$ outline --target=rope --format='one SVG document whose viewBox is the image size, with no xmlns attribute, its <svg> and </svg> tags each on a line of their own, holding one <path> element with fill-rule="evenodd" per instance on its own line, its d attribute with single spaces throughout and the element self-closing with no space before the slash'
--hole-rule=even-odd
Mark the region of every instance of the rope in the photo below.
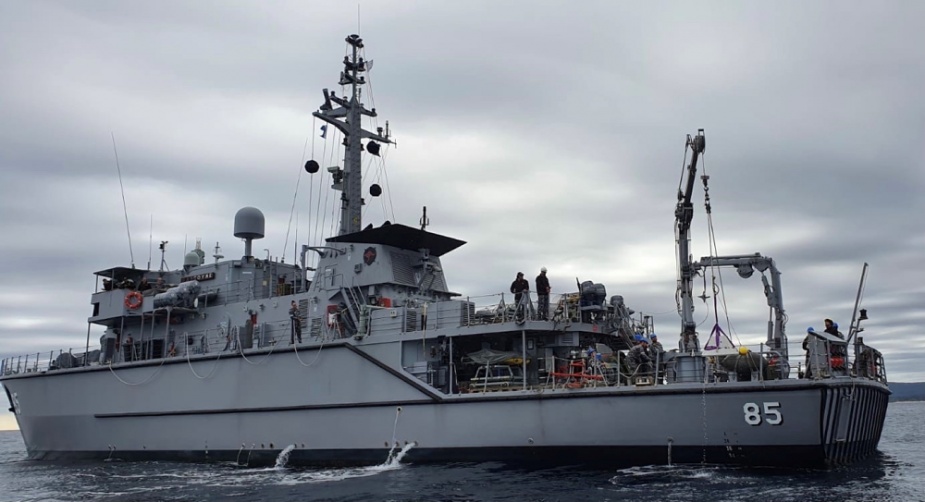
<svg viewBox="0 0 925 502">
<path fill-rule="evenodd" d="M 716 325 L 718 326 L 718 312 L 716 309 L 717 298 L 721 293 L 724 316 L 730 333 L 735 339 L 738 344 L 743 345 L 729 317 L 729 310 L 727 305 L 722 274 L 722 270 L 711 262 L 711 275 L 714 285 L 714 312 L 717 319 Z M 707 178 L 703 178 L 703 182 L 705 191 L 705 204 L 707 208 L 708 233 L 709 249 L 712 257 L 718 256 L 718 248 L 716 242 L 709 195 L 709 189 L 707 185 Z M 704 177 L 707 173 L 706 168 L 705 155 L 703 155 L 701 162 Z M 718 276 L 720 286 L 719 291 L 716 291 L 715 282 Z"/>
<path fill-rule="evenodd" d="M 325 344 L 326 338 L 322 335 L 321 340 L 321 344 L 318 348 L 315 356 L 310 363 L 306 364 L 301 359 L 298 352 L 299 352 L 297 345 L 293 345 L 293 349 L 295 353 L 297 359 L 300 364 L 304 367 L 310 367 L 315 364 L 319 357 Z"/>
<path fill-rule="evenodd" d="M 260 361 L 255 363 L 248 359 L 244 351 L 242 343 L 240 337 L 240 331 L 236 325 L 234 328 L 241 356 L 248 363 L 254 365 L 259 365 L 264 363 L 271 356 L 275 349 L 276 344 L 271 344 L 271 350 Z"/>
<path fill-rule="evenodd" d="M 680 243 L 681 235 L 677 224 L 673 225 L 676 244 L 675 251 L 676 279 L 677 284 L 675 297 L 677 313 L 683 319 L 681 300 L 682 279 L 680 265 L 681 258 L 680 253 Z M 689 134 L 688 136 L 683 151 L 681 167 L 681 173 L 679 177 L 679 183 L 677 191 L 680 196 L 684 179 L 687 161 L 688 145 L 691 140 Z"/>
<path fill-rule="evenodd" d="M 370 185 L 366 183 L 369 179 L 369 171 L 372 165 L 373 160 L 373 156 L 369 155 L 367 160 L 366 167 L 362 169 L 362 174 L 361 179 L 363 180 L 364 186 L 364 189 L 360 189 L 364 194 L 369 190 L 365 188 L 365 186 Z M 372 204 L 363 204 L 361 211 L 361 216 L 365 217 L 369 209 Z M 377 181 L 374 178 L 373 182 Z"/>
<path fill-rule="evenodd" d="M 159 372 L 163 365 L 166 360 L 166 356 L 161 360 L 161 364 L 157 366 L 156 370 L 149 377 L 142 381 L 137 383 L 133 383 L 125 381 L 117 375 L 112 367 L 112 363 L 111 359 L 108 366 L 111 372 L 116 378 L 118 380 L 122 383 L 129 386 L 136 386 L 145 384 L 152 380 Z"/>
<path fill-rule="evenodd" d="M 313 195 L 314 191 L 314 173 L 310 173 L 308 205 L 309 212 L 308 217 L 308 235 L 305 241 L 310 245 L 312 242 L 312 228 L 311 224 Z M 313 114 L 312 130 L 311 137 L 312 141 L 311 158 L 314 159 L 315 155 L 315 150 L 316 122 L 316 118 Z M 313 264 L 314 257 L 311 257 L 308 266 Z"/>
<path fill-rule="evenodd" d="M 674 229 L 676 245 L 675 250 L 676 280 L 677 285 L 675 294 L 676 310 L 679 316 L 683 319 L 683 315 L 681 301 L 681 292 L 682 286 L 681 282 L 682 280 L 680 266 L 680 233 L 677 225 L 675 225 Z"/>
<path fill-rule="evenodd" d="M 319 193 L 319 197 L 316 204 L 315 221 L 315 230 L 314 234 L 316 239 L 318 239 L 319 214 L 326 215 L 327 202 L 328 196 L 328 191 L 325 191 L 324 204 L 325 210 L 324 214 L 320 211 L 322 206 L 320 194 L 325 184 L 326 174 L 327 170 L 322 166 L 325 164 L 327 153 L 327 148 L 328 142 L 326 137 L 323 143 L 322 164 L 321 169 L 324 169 L 320 178 Z M 322 232 L 324 227 L 324 223 L 322 220 L 321 225 Z M 313 245 L 317 245 L 317 243 L 312 243 Z"/>
<path fill-rule="evenodd" d="M 383 206 L 383 210 L 384 218 L 389 212 L 391 215 L 391 221 L 396 221 L 393 202 L 391 197 L 391 193 L 386 166 L 387 157 L 390 150 L 387 148 L 392 144 L 386 144 L 384 150 L 381 154 L 380 161 L 380 175 L 377 176 L 377 180 L 384 177 L 386 187 L 385 191 L 388 197 L 388 213 Z M 371 108 L 375 110 L 376 106 L 373 92 L 372 81 L 371 68 L 369 68 L 366 77 L 366 89 L 369 96 Z M 379 127 L 378 115 L 372 118 L 375 129 Z M 361 52 L 368 63 L 369 61 L 364 47 Z M 385 198 L 381 202 L 385 207 Z"/>
<path fill-rule="evenodd" d="M 395 221 L 394 205 L 392 201 L 389 180 L 388 176 L 388 172 L 385 166 L 387 160 L 388 154 L 390 150 L 387 148 L 382 154 L 382 171 L 384 176 L 386 187 L 386 192 L 388 195 L 388 199 L 390 211 L 392 215 L 392 221 Z"/>
<path fill-rule="evenodd" d="M 218 356 L 215 358 L 212 369 L 209 374 L 203 377 L 198 374 L 193 367 L 190 360 L 190 353 L 188 349 L 186 351 L 186 359 L 190 369 L 194 375 L 197 379 L 204 380 L 210 378 L 214 373 L 217 368 L 217 361 L 221 358 L 222 352 L 218 352 Z"/>
<path fill-rule="evenodd" d="M 340 129 L 335 128 L 333 140 L 335 146 L 331 151 L 331 157 L 328 163 L 330 165 L 334 165 L 335 160 L 335 155 L 340 152 L 340 142 L 338 138 L 340 134 Z M 328 231 L 328 235 L 334 235 L 337 222 L 337 200 L 336 198 L 332 200 L 331 209 L 331 215 L 332 219 L 330 228 Z M 327 204 L 327 196 L 331 189 L 326 192 L 325 204 Z M 322 231 L 325 225 L 323 222 L 322 227 Z M 325 213 L 325 222 L 326 218 L 327 213 Z"/>
<path fill-rule="evenodd" d="M 305 164 L 305 156 L 309 138 L 307 137 L 303 146 L 302 159 L 299 165 L 298 171 L 297 182 L 295 188 L 290 211 L 289 221 L 287 227 L 286 235 L 283 248 L 283 256 L 288 248 L 288 241 L 292 225 L 293 216 L 295 212 L 295 208 L 300 185 L 301 178 L 303 170 L 302 166 Z"/>
</svg>

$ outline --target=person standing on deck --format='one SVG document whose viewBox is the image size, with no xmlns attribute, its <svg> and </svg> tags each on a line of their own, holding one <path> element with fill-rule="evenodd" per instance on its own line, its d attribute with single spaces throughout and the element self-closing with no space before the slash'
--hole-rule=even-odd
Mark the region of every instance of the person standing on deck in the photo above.
<svg viewBox="0 0 925 502">
<path fill-rule="evenodd" d="M 540 269 L 540 274 L 537 276 L 535 281 L 538 298 L 538 316 L 540 320 L 548 320 L 549 298 L 551 289 L 548 278 L 546 275 L 547 270 L 545 266 Z"/>
<path fill-rule="evenodd" d="M 626 361 L 632 377 L 644 376 L 650 374 L 650 368 L 651 358 L 648 353 L 648 341 L 643 335 L 637 335 L 637 344 L 628 351 Z"/>
<path fill-rule="evenodd" d="M 655 369 L 656 380 L 660 380 L 662 372 L 661 368 L 664 364 L 664 355 L 665 351 L 656 334 L 652 333 L 649 337 L 650 338 L 649 349 L 649 354 Z"/>
<path fill-rule="evenodd" d="M 838 330 L 838 324 L 830 319 L 824 319 L 825 328 L 824 332 L 832 335 L 844 340 L 845 338 L 844 334 Z M 846 347 L 838 346 L 831 344 L 829 350 L 831 356 L 840 357 L 846 357 Z"/>
<path fill-rule="evenodd" d="M 830 319 L 824 319 L 825 328 L 824 332 L 838 337 L 844 340 L 844 335 L 838 331 L 838 324 L 834 322 Z"/>
<path fill-rule="evenodd" d="M 529 282 L 524 278 L 524 274 L 522 272 L 518 272 L 516 278 L 512 283 L 510 289 L 511 293 L 514 293 L 515 308 L 515 312 L 520 313 L 521 311 L 521 301 L 523 298 L 523 293 L 529 291 Z"/>
<path fill-rule="evenodd" d="M 289 312 L 291 323 L 291 329 L 290 344 L 294 344 L 297 338 L 298 343 L 302 343 L 301 330 L 301 315 L 300 310 L 296 302 L 293 299 Z"/>
</svg>

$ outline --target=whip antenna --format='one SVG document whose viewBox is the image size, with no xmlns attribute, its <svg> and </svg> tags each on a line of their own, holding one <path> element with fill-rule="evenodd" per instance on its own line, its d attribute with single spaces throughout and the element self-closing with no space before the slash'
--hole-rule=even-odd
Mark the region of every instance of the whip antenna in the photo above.
<svg viewBox="0 0 925 502">
<path fill-rule="evenodd" d="M 131 264 L 132 268 L 135 268 L 129 225 L 126 201 L 124 193 L 124 188 L 122 180 L 121 172 L 115 140 L 114 137 L 114 133 L 111 132 L 111 135 L 113 144 L 115 159 L 120 186 L 120 190 L 122 198 L 123 206 L 130 253 Z"/>
</svg>

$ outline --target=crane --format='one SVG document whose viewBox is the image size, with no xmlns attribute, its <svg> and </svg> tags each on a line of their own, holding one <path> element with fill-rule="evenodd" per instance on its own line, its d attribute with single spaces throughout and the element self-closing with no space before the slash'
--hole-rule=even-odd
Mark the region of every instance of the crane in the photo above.
<svg viewBox="0 0 925 502">
<path fill-rule="evenodd" d="M 705 269 L 716 267 L 734 267 L 741 278 L 749 278 L 757 269 L 761 274 L 765 297 L 772 312 L 771 318 L 768 322 L 767 343 L 768 348 L 777 352 L 786 360 L 788 356 L 787 341 L 785 330 L 786 318 L 781 292 L 780 273 L 772 258 L 757 253 L 750 255 L 713 256 L 703 257 L 695 263 L 690 253 L 690 231 L 693 214 L 692 194 L 697 173 L 697 164 L 705 149 L 704 129 L 699 129 L 695 136 L 688 135 L 686 147 L 692 151 L 691 160 L 683 173 L 678 193 L 678 201 L 675 212 L 677 231 L 679 270 L 678 288 L 680 304 L 682 347 L 682 352 L 699 352 L 700 348 L 696 333 L 696 323 L 693 317 L 693 277 Z M 706 191 L 709 177 L 704 174 L 701 178 Z M 711 209 L 708 197 L 705 210 L 710 213 Z M 786 373 L 789 369 L 782 366 L 782 372 Z M 770 282 L 765 274 L 770 273 Z"/>
<path fill-rule="evenodd" d="M 693 318 L 692 281 L 695 273 L 690 252 L 690 230 L 693 214 L 692 194 L 695 182 L 698 162 L 705 149 L 705 138 L 703 129 L 699 129 L 695 137 L 687 136 L 686 148 L 690 149 L 692 153 L 690 162 L 682 176 L 682 183 L 678 192 L 678 201 L 675 213 L 677 228 L 677 235 L 679 270 L 680 275 L 678 285 L 682 323 L 682 340 L 685 352 L 690 351 L 699 351 L 699 347 L 696 341 L 696 323 Z"/>
</svg>

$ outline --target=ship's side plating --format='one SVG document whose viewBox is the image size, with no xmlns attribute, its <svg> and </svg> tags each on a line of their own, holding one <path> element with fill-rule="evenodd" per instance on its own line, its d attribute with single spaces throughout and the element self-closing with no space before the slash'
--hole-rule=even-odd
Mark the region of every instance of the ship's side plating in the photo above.
<svg viewBox="0 0 925 502">
<path fill-rule="evenodd" d="M 271 354 L 265 366 L 249 364 L 240 357 L 191 363 L 205 373 L 209 364 L 219 364 L 210 382 L 195 378 L 186 363 L 118 370 L 124 382 L 141 381 L 157 371 L 157 385 L 138 388 L 115 379 L 109 371 L 77 370 L 57 376 L 29 375 L 3 381 L 13 395 L 18 395 L 17 415 L 32 458 L 184 458 L 193 460 L 230 459 L 245 447 L 252 463 L 267 461 L 288 445 L 296 445 L 290 458 L 295 463 L 357 463 L 381 461 L 395 441 L 416 443 L 407 458 L 413 462 L 491 459 L 592 462 L 616 465 L 680 462 L 823 466 L 851 462 L 870 454 L 877 447 L 888 394 L 879 383 L 793 380 L 715 384 L 682 384 L 646 388 L 622 387 L 448 395 L 403 377 L 399 371 L 387 371 L 356 353 L 364 349 L 345 342 L 302 354 L 303 360 L 315 359 L 312 367 L 304 367 L 292 352 Z"/>
<path fill-rule="evenodd" d="M 827 462 L 834 465 L 851 463 L 869 456 L 875 451 L 879 442 L 884 423 L 889 396 L 889 392 L 878 386 L 855 385 L 851 384 L 826 388 L 823 395 L 822 410 L 822 443 L 825 449 L 825 457 Z"/>
</svg>

